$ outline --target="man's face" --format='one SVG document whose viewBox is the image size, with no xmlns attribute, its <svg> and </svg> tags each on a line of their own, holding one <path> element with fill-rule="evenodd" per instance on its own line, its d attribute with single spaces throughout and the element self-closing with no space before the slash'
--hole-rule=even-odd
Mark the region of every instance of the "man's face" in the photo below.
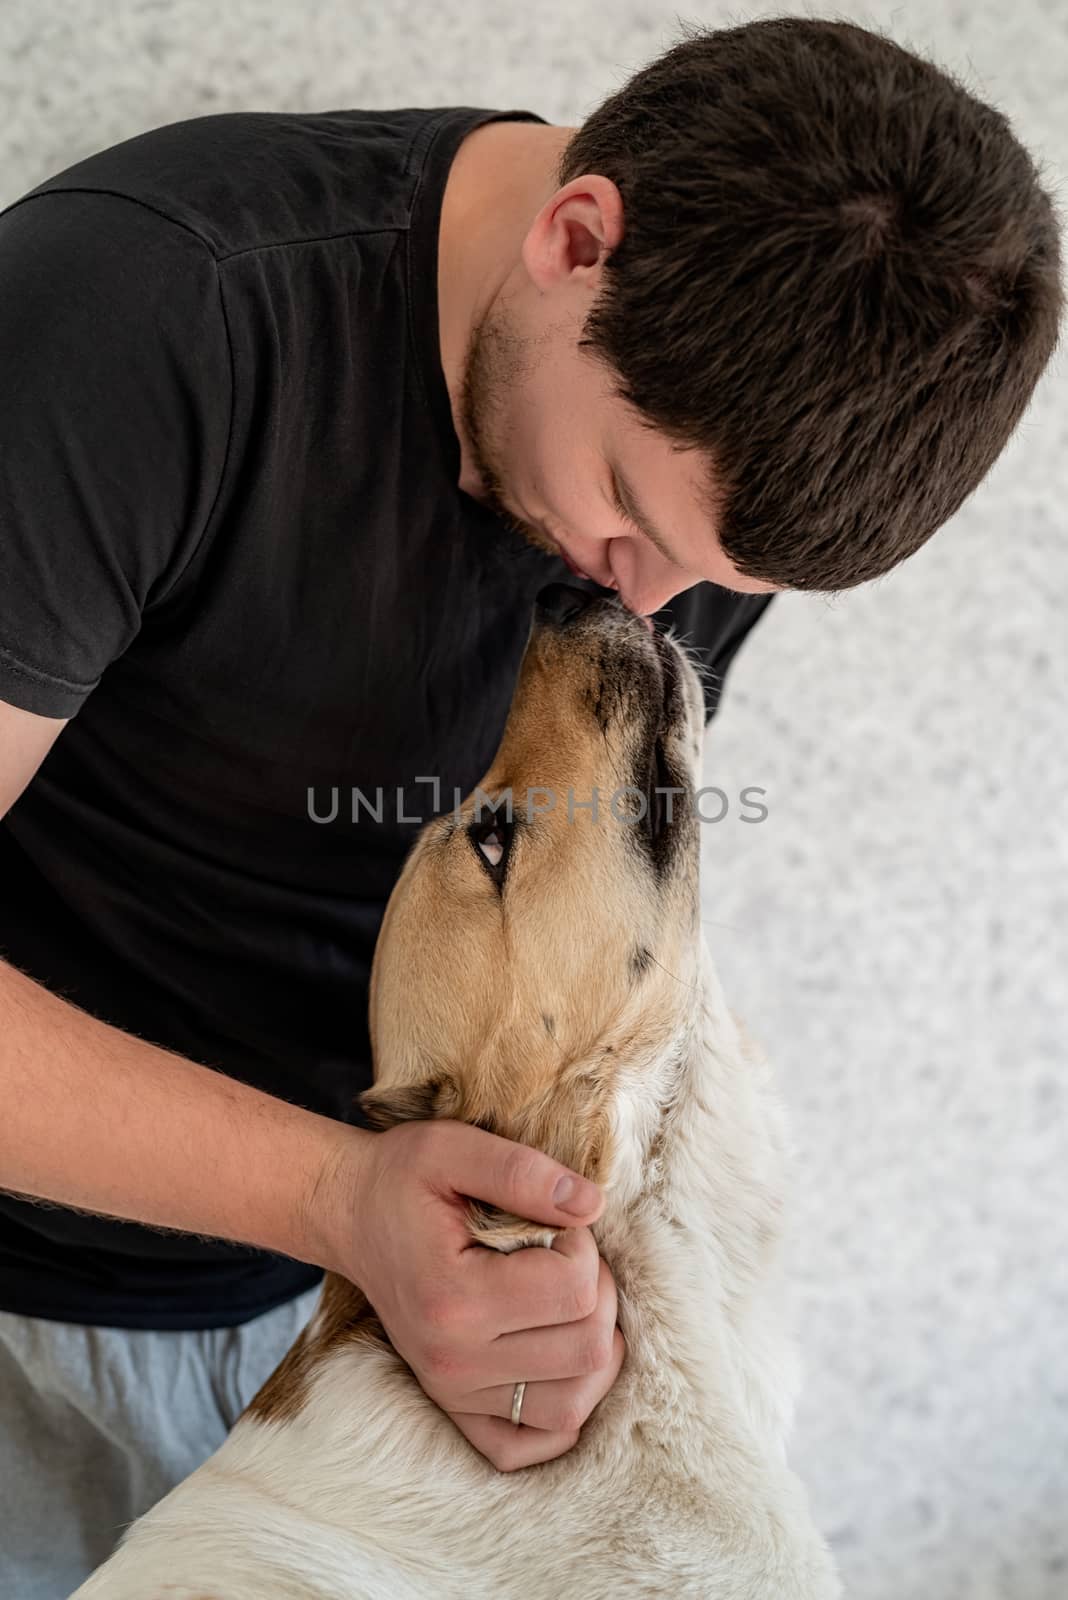
<svg viewBox="0 0 1068 1600">
<path fill-rule="evenodd" d="M 541 292 L 524 276 L 514 273 L 471 334 L 459 399 L 471 457 L 481 480 L 479 500 L 541 550 L 562 555 L 580 573 L 617 592 L 628 609 L 647 616 L 702 579 L 745 593 L 773 593 L 775 586 L 739 574 L 722 550 L 701 499 L 698 455 L 673 450 L 668 441 L 637 421 L 633 409 L 612 392 L 607 370 L 578 347 L 583 305 L 576 280 L 560 278 L 556 294 Z M 629 518 L 635 507 L 652 525 L 652 533 L 639 529 Z M 625 509 L 616 504 L 621 490 Z"/>
</svg>

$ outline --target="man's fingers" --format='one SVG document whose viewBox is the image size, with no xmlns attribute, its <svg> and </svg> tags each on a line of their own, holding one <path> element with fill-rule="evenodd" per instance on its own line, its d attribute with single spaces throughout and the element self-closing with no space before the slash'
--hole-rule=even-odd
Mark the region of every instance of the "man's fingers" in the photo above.
<svg viewBox="0 0 1068 1600">
<path fill-rule="evenodd" d="M 492 1300 L 497 1310 L 491 1337 L 525 1330 L 581 1321 L 593 1314 L 604 1291 L 601 1286 L 603 1265 L 590 1229 L 579 1226 L 558 1235 L 552 1248 L 531 1247 L 504 1254 L 488 1249 L 475 1247 L 465 1253 L 462 1264 L 466 1280 L 465 1289 L 469 1304 Z"/>
<path fill-rule="evenodd" d="M 542 1152 L 466 1124 L 445 1119 L 426 1124 L 433 1132 L 433 1168 L 441 1189 L 452 1197 L 470 1196 L 537 1223 L 563 1227 L 592 1223 L 602 1211 L 603 1194 L 600 1188 Z"/>
<path fill-rule="evenodd" d="M 499 1471 L 511 1471 L 556 1458 L 572 1448 L 578 1441 L 578 1430 L 556 1433 L 534 1428 L 518 1427 L 494 1417 L 474 1414 L 450 1413 L 452 1420 L 476 1450 L 488 1458 Z"/>
<path fill-rule="evenodd" d="M 591 1376 L 609 1366 L 612 1360 L 617 1303 L 616 1289 L 607 1265 L 602 1261 L 600 1265 L 598 1302 L 593 1313 L 584 1319 L 555 1327 L 543 1327 L 505 1334 L 493 1340 L 484 1352 L 486 1362 L 485 1375 L 489 1382 L 544 1381 Z"/>
<path fill-rule="evenodd" d="M 465 1347 L 462 1341 L 454 1341 L 450 1348 L 440 1348 L 437 1359 L 425 1363 L 425 1374 L 433 1388 L 457 1398 L 474 1389 L 521 1381 L 541 1381 L 585 1377 L 607 1368 L 612 1359 L 612 1341 L 617 1305 L 616 1289 L 607 1265 L 599 1260 L 598 1295 L 595 1311 L 585 1318 L 554 1326 L 542 1326 L 504 1334 L 478 1346 Z M 449 1411 L 454 1407 L 447 1401 L 438 1400 Z"/>
<path fill-rule="evenodd" d="M 608 1367 L 584 1378 L 526 1383 L 521 1410 L 521 1426 L 557 1433 L 570 1433 L 580 1429 L 616 1381 L 625 1356 L 625 1345 L 621 1332 L 616 1327 L 613 1337 L 612 1361 Z M 509 1422 L 514 1395 L 514 1382 L 478 1390 L 464 1398 L 463 1405 L 466 1413 L 498 1417 Z"/>
<path fill-rule="evenodd" d="M 496 1414 L 485 1414 L 483 1406 L 501 1404 L 510 1417 L 514 1386 L 480 1391 L 464 1400 L 465 1411 L 448 1414 L 467 1439 L 501 1471 L 510 1471 L 554 1459 L 570 1450 L 578 1441 L 583 1424 L 616 1380 L 626 1352 L 620 1329 L 614 1329 L 611 1365 L 595 1378 L 558 1384 L 550 1382 L 529 1384 L 523 1396 L 522 1419 L 518 1426 Z"/>
</svg>

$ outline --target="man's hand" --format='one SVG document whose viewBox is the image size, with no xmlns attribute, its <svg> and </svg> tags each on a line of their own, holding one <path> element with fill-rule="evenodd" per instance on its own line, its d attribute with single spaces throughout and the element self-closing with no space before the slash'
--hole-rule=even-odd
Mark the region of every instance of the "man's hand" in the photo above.
<svg viewBox="0 0 1068 1600">
<path fill-rule="evenodd" d="M 336 1186 L 330 1201 L 347 1235 L 335 1245 L 336 1269 L 363 1289 L 395 1346 L 429 1397 L 445 1411 L 473 1446 L 503 1472 L 553 1459 L 575 1446 L 583 1423 L 612 1386 L 622 1365 L 625 1345 L 616 1324 L 616 1287 L 588 1228 L 603 1209 L 602 1191 L 542 1153 L 464 1124 L 445 1120 L 403 1123 L 362 1143 L 352 1171 L 335 1173 L 349 1197 L 339 1206 Z M 561 1230 L 550 1250 L 529 1247 L 506 1255 L 475 1244 L 465 1223 L 465 1195 Z M 526 1380 L 519 1427 L 510 1422 L 514 1385 Z M 564 1178 L 574 1184 L 571 1195 L 553 1193 Z"/>
</svg>

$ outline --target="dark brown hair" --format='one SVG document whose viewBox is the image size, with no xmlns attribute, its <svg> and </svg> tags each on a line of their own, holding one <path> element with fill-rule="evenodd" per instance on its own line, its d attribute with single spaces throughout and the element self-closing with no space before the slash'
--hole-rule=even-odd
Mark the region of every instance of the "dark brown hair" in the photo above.
<svg viewBox="0 0 1068 1600">
<path fill-rule="evenodd" d="M 951 75 L 876 32 L 845 21 L 783 17 L 710 32 L 683 25 L 684 39 L 628 81 L 587 119 L 564 150 L 555 176 L 559 187 L 587 172 L 608 176 L 624 202 L 625 236 L 604 261 L 603 286 L 578 341 L 613 377 L 614 393 L 677 449 L 703 453 L 706 511 L 739 572 L 787 588 L 833 592 L 875 578 L 918 549 L 978 485 L 1009 439 L 1057 343 L 1062 302 L 1058 218 L 1034 163 L 1002 113 L 976 99 Z"/>
</svg>

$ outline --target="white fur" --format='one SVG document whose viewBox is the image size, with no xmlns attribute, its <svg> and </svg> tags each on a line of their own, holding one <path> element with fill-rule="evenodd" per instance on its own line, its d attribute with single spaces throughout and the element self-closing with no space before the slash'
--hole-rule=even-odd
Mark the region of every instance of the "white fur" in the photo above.
<svg viewBox="0 0 1068 1600">
<path fill-rule="evenodd" d="M 77 1592 L 77 1600 L 581 1600 L 832 1600 L 842 1592 L 825 1544 L 813 1525 L 803 1487 L 786 1465 L 785 1446 L 800 1372 L 785 1331 L 776 1251 L 786 1156 L 782 1111 L 763 1061 L 746 1052 L 703 944 L 697 943 L 691 971 L 677 974 L 694 995 L 678 1035 L 654 1062 L 630 1062 L 615 1103 L 615 1158 L 604 1217 L 594 1231 L 617 1282 L 627 1358 L 617 1383 L 586 1425 L 576 1448 L 554 1462 L 509 1474 L 497 1473 L 428 1400 L 392 1350 L 360 1343 L 331 1352 L 313 1378 L 307 1403 L 295 1421 L 267 1423 L 243 1417 L 211 1459 L 132 1527 L 115 1556 Z M 665 1104 L 671 1104 L 655 1155 L 651 1146 Z"/>
</svg>

